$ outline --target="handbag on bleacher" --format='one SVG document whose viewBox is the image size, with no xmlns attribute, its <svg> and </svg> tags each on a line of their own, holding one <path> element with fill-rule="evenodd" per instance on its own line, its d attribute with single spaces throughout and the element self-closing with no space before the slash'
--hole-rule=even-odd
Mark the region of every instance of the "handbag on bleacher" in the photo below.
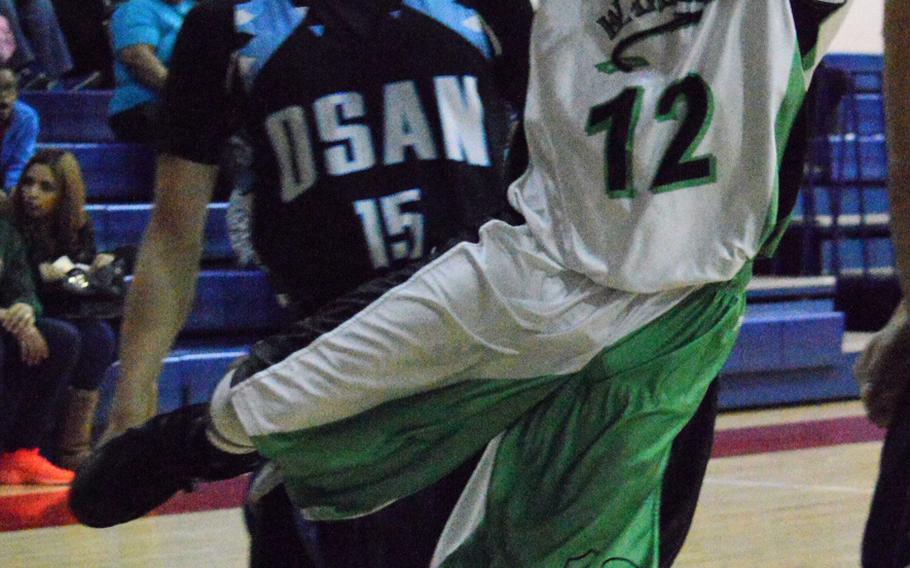
<svg viewBox="0 0 910 568">
<path fill-rule="evenodd" d="M 127 276 L 131 273 L 135 250 L 131 247 L 123 247 L 112 252 L 114 259 L 106 265 L 94 270 L 78 265 L 69 270 L 64 278 L 54 282 L 45 283 L 42 294 L 48 316 L 70 319 L 94 318 L 99 319 L 116 319 L 121 317 L 127 288 Z"/>
</svg>

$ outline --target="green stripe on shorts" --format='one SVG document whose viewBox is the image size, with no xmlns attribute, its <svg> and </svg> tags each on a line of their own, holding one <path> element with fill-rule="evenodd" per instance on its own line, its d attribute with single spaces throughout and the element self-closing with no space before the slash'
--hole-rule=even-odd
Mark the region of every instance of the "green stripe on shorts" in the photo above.
<svg viewBox="0 0 910 568">
<path fill-rule="evenodd" d="M 677 434 L 693 416 L 713 379 L 718 375 L 734 344 L 745 308 L 744 287 L 750 275 L 748 268 L 731 283 L 707 287 L 689 297 L 684 303 L 607 350 L 510 427 L 501 439 L 487 497 L 484 521 L 471 538 L 441 565 L 445 568 L 597 568 L 658 566 L 660 493 L 669 452 Z"/>
</svg>

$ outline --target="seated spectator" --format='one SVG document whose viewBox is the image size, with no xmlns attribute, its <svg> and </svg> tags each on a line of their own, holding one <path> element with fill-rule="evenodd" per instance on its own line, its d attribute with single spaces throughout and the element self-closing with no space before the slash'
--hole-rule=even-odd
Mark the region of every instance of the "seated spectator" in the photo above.
<svg viewBox="0 0 910 568">
<path fill-rule="evenodd" d="M 74 476 L 74 472 L 56 467 L 40 454 L 39 449 L 51 423 L 48 419 L 54 410 L 75 362 L 70 344 L 72 338 L 52 320 L 36 319 L 41 310 L 22 239 L 8 220 L 0 215 L 0 342 L 0 484 L 34 484 L 47 485 L 68 484 Z"/>
<path fill-rule="evenodd" d="M 111 89 L 113 85 L 113 62 L 112 49 L 106 24 L 113 9 L 114 0 L 52 0 L 56 14 L 73 59 L 74 67 L 70 74 L 83 79 L 70 85 L 71 89 L 81 88 L 86 89 Z"/>
<path fill-rule="evenodd" d="M 40 279 L 39 295 L 48 315 L 58 320 L 76 336 L 76 362 L 67 396 L 63 423 L 55 447 L 55 461 L 63 467 L 75 468 L 88 456 L 99 394 L 98 389 L 115 356 L 115 338 L 110 325 L 105 320 L 73 314 L 70 310 L 72 295 L 61 295 L 61 284 L 73 266 L 83 266 L 89 274 L 108 265 L 114 258 L 109 254 L 96 254 L 93 225 L 85 210 L 85 188 L 79 164 L 71 153 L 59 150 L 45 149 L 37 152 L 27 165 L 17 187 L 11 197 L 11 210 L 17 227 L 23 236 L 31 269 Z"/>
<path fill-rule="evenodd" d="M 195 4 L 195 0 L 130 0 L 115 10 L 111 23 L 111 32 L 115 55 L 115 91 L 109 109 L 109 123 L 116 136 L 122 141 L 150 143 L 154 141 L 154 134 L 160 103 L 160 94 L 167 80 L 168 67 L 177 36 L 186 15 Z"/>
<path fill-rule="evenodd" d="M 2 176 L 4 192 L 8 193 L 15 187 L 26 164 L 34 153 L 39 132 L 39 118 L 36 111 L 18 99 L 18 82 L 15 74 L 9 67 L 0 67 L 0 176 Z"/>
<path fill-rule="evenodd" d="M 28 89 L 44 89 L 52 86 L 73 68 L 73 61 L 65 38 L 61 29 L 51 0 L 0 0 L 0 14 L 7 19 L 16 42 L 16 49 L 8 64 L 19 72 L 23 88 Z"/>
<path fill-rule="evenodd" d="M 0 14 L 0 63 L 7 64 L 14 54 L 16 50 L 16 42 L 9 21 Z"/>
</svg>

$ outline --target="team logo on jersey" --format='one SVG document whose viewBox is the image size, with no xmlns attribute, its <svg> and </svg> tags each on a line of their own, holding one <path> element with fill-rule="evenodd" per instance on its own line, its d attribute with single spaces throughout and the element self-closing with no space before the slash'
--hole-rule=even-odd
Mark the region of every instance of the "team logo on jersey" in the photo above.
<svg viewBox="0 0 910 568">
<path fill-rule="evenodd" d="M 607 34 L 610 40 L 616 40 L 627 25 L 650 15 L 659 15 L 673 7 L 673 18 L 669 21 L 630 35 L 617 43 L 609 60 L 597 65 L 598 70 L 609 74 L 619 71 L 627 73 L 650 66 L 649 62 L 641 57 L 625 57 L 624 53 L 634 45 L 649 38 L 697 25 L 701 22 L 703 7 L 715 0 L 624 0 L 612 0 L 609 8 L 596 22 Z"/>
</svg>

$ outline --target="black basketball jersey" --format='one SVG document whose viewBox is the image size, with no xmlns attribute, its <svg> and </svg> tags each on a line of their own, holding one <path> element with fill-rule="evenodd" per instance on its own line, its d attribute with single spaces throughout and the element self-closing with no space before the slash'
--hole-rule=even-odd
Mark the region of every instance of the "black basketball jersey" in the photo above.
<svg viewBox="0 0 910 568">
<path fill-rule="evenodd" d="M 349 0 L 251 0 L 244 2 L 205 1 L 187 17 L 175 50 L 166 95 L 165 152 L 197 162 L 216 164 L 225 139 L 242 128 L 254 151 L 253 241 L 262 260 L 282 288 L 307 312 L 378 274 L 400 267 L 467 229 L 475 229 L 494 212 L 506 208 L 501 171 L 502 153 L 508 122 L 506 109 L 494 79 L 495 44 L 476 12 L 452 0 L 415 0 L 372 2 Z"/>
</svg>

